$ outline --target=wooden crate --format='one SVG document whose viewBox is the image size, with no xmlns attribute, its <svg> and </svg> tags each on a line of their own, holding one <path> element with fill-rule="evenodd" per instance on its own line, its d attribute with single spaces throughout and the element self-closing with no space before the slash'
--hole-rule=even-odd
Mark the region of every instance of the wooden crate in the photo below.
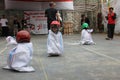
<svg viewBox="0 0 120 80">
<path fill-rule="evenodd" d="M 69 34 L 73 34 L 73 23 L 71 22 L 63 22 L 64 30 L 64 34 L 69 35 Z"/>
</svg>

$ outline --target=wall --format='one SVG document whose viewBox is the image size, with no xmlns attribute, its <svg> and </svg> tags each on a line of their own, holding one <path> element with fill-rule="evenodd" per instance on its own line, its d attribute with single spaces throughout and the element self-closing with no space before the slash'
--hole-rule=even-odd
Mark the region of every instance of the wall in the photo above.
<svg viewBox="0 0 120 80">
<path fill-rule="evenodd" d="M 74 9 L 73 11 L 67 10 L 65 10 L 61 11 L 63 17 L 63 21 L 68 21 L 73 22 L 73 29 L 75 33 L 79 33 L 81 31 L 81 27 L 80 23 L 81 25 L 80 21 L 81 19 L 81 14 L 86 14 L 90 20 L 91 22 L 91 26 L 89 27 L 94 28 L 94 31 L 97 32 L 98 30 L 96 24 L 97 24 L 96 19 L 97 21 L 97 16 L 96 18 L 98 11 L 99 13 L 99 6 L 98 8 L 99 4 L 98 6 L 98 0 L 73 0 L 74 2 Z M 19 16 L 19 20 L 21 20 L 23 16 L 23 11 L 17 10 L 4 10 L 4 0 L 0 0 L 0 6 L 1 4 L 0 9 L 0 18 L 2 14 L 5 14 L 9 20 L 9 25 L 11 26 L 9 26 L 12 32 L 13 25 L 12 24 L 13 19 L 15 15 Z"/>
</svg>

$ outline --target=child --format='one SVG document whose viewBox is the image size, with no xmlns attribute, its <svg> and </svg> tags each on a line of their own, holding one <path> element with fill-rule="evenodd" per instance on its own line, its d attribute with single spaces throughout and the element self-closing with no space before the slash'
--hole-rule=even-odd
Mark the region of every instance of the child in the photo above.
<svg viewBox="0 0 120 80">
<path fill-rule="evenodd" d="M 93 42 L 93 41 L 92 37 L 91 32 L 93 32 L 93 29 L 88 29 L 88 24 L 87 23 L 83 23 L 82 25 L 82 29 L 83 29 L 81 33 L 81 44 L 86 45 L 96 44 Z"/>
<path fill-rule="evenodd" d="M 59 32 L 59 28 L 60 24 L 58 21 L 52 21 L 50 26 L 49 35 L 48 33 L 47 47 L 47 52 L 49 55 L 50 56 L 60 56 L 63 52 L 63 40 L 61 32 Z"/>
<path fill-rule="evenodd" d="M 30 36 L 29 32 L 28 32 L 24 30 L 20 31 L 19 31 L 16 36 L 16 40 L 12 37 L 10 36 L 6 38 L 6 39 L 8 43 L 7 47 L 10 48 L 9 50 L 8 59 L 7 65 L 8 66 L 4 67 L 4 69 L 8 69 L 21 72 L 30 72 L 35 71 L 33 67 L 29 66 L 31 59 L 32 59 L 33 49 L 32 43 L 30 41 Z M 12 47 L 11 49 L 11 44 L 12 46 L 14 45 L 13 49 Z"/>
</svg>

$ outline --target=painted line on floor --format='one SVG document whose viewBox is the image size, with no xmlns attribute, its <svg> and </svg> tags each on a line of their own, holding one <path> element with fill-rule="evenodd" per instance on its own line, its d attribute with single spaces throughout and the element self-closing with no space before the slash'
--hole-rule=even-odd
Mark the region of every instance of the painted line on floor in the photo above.
<svg viewBox="0 0 120 80">
<path fill-rule="evenodd" d="M 43 64 L 42 65 L 42 60 L 39 56 L 38 60 L 37 58 L 34 58 L 35 62 L 38 62 L 39 68 L 41 67 L 44 74 L 45 80 L 50 80 L 48 78 L 47 71 L 46 73 L 45 68 Z M 37 48 L 39 46 L 33 45 Z M 40 49 L 39 51 L 37 51 L 39 54 Z"/>
<path fill-rule="evenodd" d="M 6 47 L 0 51 L 0 55 L 8 48 Z"/>
<path fill-rule="evenodd" d="M 82 47 L 82 48 L 86 50 L 96 54 L 100 56 L 105 57 L 114 61 L 118 63 L 120 63 L 120 60 L 109 56 L 104 54 L 102 54 L 96 51 L 91 49 L 86 46 L 86 48 L 83 44 Z M 65 44 L 72 45 L 81 45 L 77 42 L 78 43 L 71 43 L 65 42 Z"/>
<path fill-rule="evenodd" d="M 73 42 L 75 43 L 71 42 L 73 43 L 68 42 L 64 42 L 64 44 L 70 45 L 74 45 L 72 46 L 76 45 L 80 45 L 80 43 L 78 42 Z"/>
<path fill-rule="evenodd" d="M 43 70 L 45 80 L 49 80 L 48 77 L 47 73 L 43 64 L 42 65 L 42 61 L 40 57 L 37 59 L 35 57 L 35 60 L 38 64 L 40 69 L 41 66 L 42 72 Z"/>
<path fill-rule="evenodd" d="M 45 80 L 49 80 L 48 77 L 48 75 L 43 64 L 42 63 L 42 59 L 40 58 L 38 59 L 39 61 L 44 74 L 45 78 Z"/>
<path fill-rule="evenodd" d="M 5 41 L 2 41 L 1 43 L 0 41 L 0 45 L 5 45 Z"/>
<path fill-rule="evenodd" d="M 118 62 L 116 63 L 120 63 L 120 60 L 118 59 L 116 59 L 107 55 L 103 54 L 100 53 L 94 50 L 87 47 L 82 46 L 82 48 L 86 50 L 94 53 L 98 55 L 112 60 Z"/>
<path fill-rule="evenodd" d="M 0 37 L 3 39 L 0 39 L 0 45 L 5 45 L 5 40 L 6 42 L 5 38 Z M 7 47 L 3 48 L 0 52 L 0 55 L 8 48 Z"/>
</svg>

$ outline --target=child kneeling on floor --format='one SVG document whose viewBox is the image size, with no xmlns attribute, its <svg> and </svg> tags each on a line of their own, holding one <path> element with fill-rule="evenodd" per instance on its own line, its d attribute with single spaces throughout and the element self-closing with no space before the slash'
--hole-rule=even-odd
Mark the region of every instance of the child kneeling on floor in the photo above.
<svg viewBox="0 0 120 80">
<path fill-rule="evenodd" d="M 87 23 L 83 23 L 82 26 L 81 39 L 80 43 L 83 45 L 90 45 L 95 44 L 92 38 L 91 32 L 93 32 L 93 29 L 88 29 L 89 27 Z"/>
<path fill-rule="evenodd" d="M 51 25 L 49 32 L 47 42 L 47 52 L 49 55 L 50 56 L 60 56 L 63 52 L 63 40 L 61 32 L 59 31 L 60 23 L 57 21 L 52 21 L 50 27 Z"/>
<path fill-rule="evenodd" d="M 28 31 L 22 30 L 18 32 L 16 36 L 16 41 L 13 37 L 9 36 L 6 38 L 6 39 L 8 43 L 7 46 L 8 49 L 9 47 L 8 57 L 7 66 L 4 67 L 4 69 L 12 70 L 20 72 L 31 72 L 35 71 L 33 67 L 28 65 L 30 65 L 31 58 L 32 60 L 33 48 L 32 43 L 30 41 L 30 35 Z"/>
</svg>

